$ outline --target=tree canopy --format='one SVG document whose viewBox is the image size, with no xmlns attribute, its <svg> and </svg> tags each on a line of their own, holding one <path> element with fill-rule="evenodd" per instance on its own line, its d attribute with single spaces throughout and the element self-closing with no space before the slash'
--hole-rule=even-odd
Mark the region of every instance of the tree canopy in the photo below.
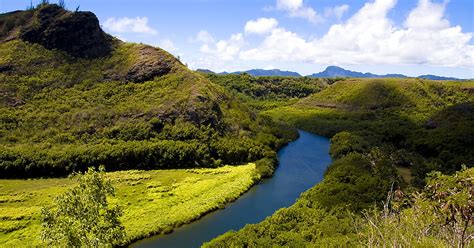
<svg viewBox="0 0 474 248">
<path fill-rule="evenodd" d="M 41 238 L 51 245 L 64 245 L 70 247 L 94 247 L 111 246 L 119 244 L 125 238 L 125 230 L 119 219 L 122 214 L 122 209 L 118 206 L 110 206 L 106 196 L 114 195 L 115 190 L 110 181 L 104 178 L 104 168 L 100 167 L 99 172 L 91 168 L 84 174 L 74 174 L 73 177 L 78 184 L 61 195 L 56 198 L 52 206 L 42 208 L 42 215 L 43 227 Z"/>
</svg>

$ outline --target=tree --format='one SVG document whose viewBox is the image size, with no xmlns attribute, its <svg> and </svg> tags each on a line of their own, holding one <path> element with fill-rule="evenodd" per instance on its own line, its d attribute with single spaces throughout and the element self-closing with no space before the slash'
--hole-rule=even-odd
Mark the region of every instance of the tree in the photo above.
<svg viewBox="0 0 474 248">
<path fill-rule="evenodd" d="M 42 228 L 41 239 L 52 245 L 75 247 L 99 247 L 116 245 L 121 243 L 125 236 L 125 230 L 119 219 L 122 214 L 122 209 L 118 206 L 109 206 L 107 199 L 108 195 L 114 195 L 115 190 L 110 181 L 104 178 L 104 169 L 102 165 L 97 171 L 91 167 L 85 174 L 75 173 L 71 178 L 76 180 L 78 184 L 55 199 L 53 205 L 42 209 Z"/>
<path fill-rule="evenodd" d="M 30 0 L 30 5 L 25 9 L 28 10 L 34 10 L 34 8 L 32 0 Z"/>
<path fill-rule="evenodd" d="M 66 5 L 64 0 L 59 0 L 58 4 L 61 8 L 65 9 Z"/>
</svg>

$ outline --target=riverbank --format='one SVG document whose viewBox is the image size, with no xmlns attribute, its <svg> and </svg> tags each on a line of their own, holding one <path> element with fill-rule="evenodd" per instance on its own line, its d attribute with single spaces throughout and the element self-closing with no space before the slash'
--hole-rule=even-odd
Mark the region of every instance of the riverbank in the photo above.
<svg viewBox="0 0 474 248">
<path fill-rule="evenodd" d="M 248 224 L 260 222 L 281 208 L 288 207 L 293 204 L 300 194 L 322 180 L 327 167 L 332 162 L 329 153 L 329 139 L 300 130 L 300 137 L 278 151 L 279 165 L 271 178 L 263 180 L 235 201 L 229 204 L 223 209 L 215 211 L 204 216 L 199 220 L 183 226 L 168 235 L 157 235 L 137 242 L 131 245 L 139 248 L 155 247 L 166 248 L 185 247 L 190 248 L 199 247 L 204 243 L 230 230 L 238 230 Z"/>
<path fill-rule="evenodd" d="M 127 243 L 156 234 L 172 232 L 175 228 L 199 218 L 209 212 L 223 207 L 228 203 L 236 199 L 254 185 L 260 178 L 253 163 L 240 166 L 227 166 L 215 169 L 185 169 L 181 170 L 125 171 L 107 173 L 116 188 L 116 196 L 110 200 L 112 204 L 118 204 L 124 207 L 124 214 L 122 221 L 126 229 Z M 49 204 L 55 196 L 63 192 L 72 185 L 73 181 L 61 177 L 61 179 L 11 180 L 0 180 L 0 245 L 11 247 L 28 245 L 35 246 L 42 244 L 39 235 L 41 229 L 40 216 L 41 207 Z"/>
</svg>

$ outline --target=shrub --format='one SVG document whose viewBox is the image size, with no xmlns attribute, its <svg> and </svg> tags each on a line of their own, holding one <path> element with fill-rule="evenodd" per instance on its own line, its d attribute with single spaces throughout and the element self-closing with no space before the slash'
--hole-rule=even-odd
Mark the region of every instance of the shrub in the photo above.
<svg viewBox="0 0 474 248">
<path fill-rule="evenodd" d="M 123 213 L 119 206 L 110 207 L 107 198 L 110 195 L 114 195 L 115 190 L 110 181 L 104 179 L 103 166 L 99 172 L 91 168 L 84 175 L 78 174 L 74 175 L 79 184 L 56 198 L 53 207 L 46 207 L 42 209 L 43 231 L 40 237 L 50 245 L 76 247 L 93 247 L 119 245 L 125 236 L 125 230 L 119 219 Z"/>
</svg>

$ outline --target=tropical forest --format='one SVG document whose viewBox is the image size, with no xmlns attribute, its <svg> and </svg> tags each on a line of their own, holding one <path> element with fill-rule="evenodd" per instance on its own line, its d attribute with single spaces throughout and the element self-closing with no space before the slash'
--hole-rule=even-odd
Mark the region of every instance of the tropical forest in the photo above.
<svg viewBox="0 0 474 248">
<path fill-rule="evenodd" d="M 24 0 L 14 1 L 0 0 L 0 247 L 296 247 L 474 247 L 474 22 L 474 3 L 467 0 L 448 1 L 426 0 L 411 1 L 379 0 L 338 1 L 306 0 L 221 1 L 213 0 L 146 1 Z"/>
</svg>

